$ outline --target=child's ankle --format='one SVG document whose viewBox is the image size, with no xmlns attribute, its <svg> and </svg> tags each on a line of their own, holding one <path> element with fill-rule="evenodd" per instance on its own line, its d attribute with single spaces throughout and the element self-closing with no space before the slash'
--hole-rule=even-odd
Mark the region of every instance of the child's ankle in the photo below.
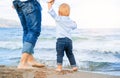
<svg viewBox="0 0 120 78">
<path fill-rule="evenodd" d="M 62 71 L 62 65 L 58 65 L 56 71 Z"/>
<path fill-rule="evenodd" d="M 73 71 L 77 71 L 79 69 L 77 67 L 73 67 L 72 69 Z"/>
</svg>

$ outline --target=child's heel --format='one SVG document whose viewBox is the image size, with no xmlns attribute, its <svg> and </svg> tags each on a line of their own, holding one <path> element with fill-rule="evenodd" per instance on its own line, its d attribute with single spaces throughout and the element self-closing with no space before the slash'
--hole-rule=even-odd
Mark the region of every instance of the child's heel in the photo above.
<svg viewBox="0 0 120 78">
<path fill-rule="evenodd" d="M 73 71 L 78 71 L 78 68 L 77 67 L 73 67 L 72 70 Z"/>
<path fill-rule="evenodd" d="M 62 65 L 58 65 L 56 71 L 61 72 L 62 70 Z"/>
</svg>

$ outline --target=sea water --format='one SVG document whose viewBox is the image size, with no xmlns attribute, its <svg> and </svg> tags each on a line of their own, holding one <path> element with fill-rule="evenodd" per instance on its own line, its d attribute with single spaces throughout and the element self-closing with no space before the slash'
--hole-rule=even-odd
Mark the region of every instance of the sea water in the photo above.
<svg viewBox="0 0 120 78">
<path fill-rule="evenodd" d="M 120 29 L 110 28 L 101 28 L 99 29 L 77 29 L 72 32 L 73 48 L 73 52 L 75 56 L 76 61 L 79 68 L 79 70 L 90 71 L 99 73 L 103 73 L 112 75 L 116 75 L 120 76 Z M 23 33 L 22 28 L 18 27 L 20 28 L 0 28 L 0 65 L 15 66 L 17 66 L 19 62 L 21 56 L 22 46 L 22 35 Z M 40 36 L 36 44 L 34 56 L 36 59 L 38 61 L 45 64 L 48 66 L 56 67 L 56 51 L 55 47 L 56 43 L 55 31 L 55 27 L 46 26 L 42 26 L 42 31 Z M 65 54 L 63 65 L 64 68 L 69 68 L 70 66 L 69 62 Z"/>
</svg>

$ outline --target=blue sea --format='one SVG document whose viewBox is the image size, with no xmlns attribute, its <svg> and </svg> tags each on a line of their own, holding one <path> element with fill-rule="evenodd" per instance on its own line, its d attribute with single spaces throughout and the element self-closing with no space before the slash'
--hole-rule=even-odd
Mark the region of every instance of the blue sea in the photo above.
<svg viewBox="0 0 120 78">
<path fill-rule="evenodd" d="M 110 28 L 106 28 L 92 29 L 86 28 L 88 29 L 77 29 L 72 32 L 73 46 L 73 52 L 75 56 L 76 60 L 78 66 L 80 71 L 89 71 L 93 72 L 106 74 L 120 76 L 120 29 Z M 0 28 L 0 65 L 15 66 L 17 66 L 19 62 L 21 56 L 22 44 L 22 36 L 23 32 L 21 27 L 16 27 L 18 28 Z M 47 26 L 42 26 L 42 31 L 40 36 L 37 42 L 35 49 L 34 58 L 35 56 L 36 60 L 47 65 L 48 66 L 52 67 L 56 67 L 56 53 L 55 46 L 56 42 L 55 31 L 55 27 Z M 68 60 L 66 56 L 64 58 L 63 67 L 66 68 L 70 69 L 70 65 Z"/>
</svg>

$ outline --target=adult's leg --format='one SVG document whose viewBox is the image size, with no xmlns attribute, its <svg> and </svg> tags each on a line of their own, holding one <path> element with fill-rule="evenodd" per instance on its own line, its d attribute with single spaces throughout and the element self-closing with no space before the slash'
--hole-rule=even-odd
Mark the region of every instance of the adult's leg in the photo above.
<svg viewBox="0 0 120 78">
<path fill-rule="evenodd" d="M 39 3 L 35 1 L 36 2 L 28 2 L 27 7 L 24 7 L 23 10 L 24 14 L 25 12 L 25 17 L 27 21 L 27 25 L 28 31 L 27 35 L 25 37 L 24 42 L 25 42 L 29 43 L 32 47 L 25 51 L 26 53 L 26 51 L 29 52 L 28 61 L 27 59 L 28 64 L 29 64 L 36 67 L 43 67 L 44 65 L 37 62 L 35 60 L 32 54 L 34 53 L 34 48 L 38 38 L 40 34 L 41 28 L 41 8 Z"/>
<path fill-rule="evenodd" d="M 23 42 L 24 44 L 24 40 L 27 33 L 27 29 L 25 16 L 20 6 L 21 2 L 16 0 L 17 1 L 13 1 L 14 8 L 15 8 L 18 15 L 23 28 Z M 29 67 L 27 63 L 27 61 L 29 54 L 24 52 L 25 53 L 22 53 L 21 59 L 19 64 L 18 67 L 19 68 L 25 68 Z"/>
</svg>

